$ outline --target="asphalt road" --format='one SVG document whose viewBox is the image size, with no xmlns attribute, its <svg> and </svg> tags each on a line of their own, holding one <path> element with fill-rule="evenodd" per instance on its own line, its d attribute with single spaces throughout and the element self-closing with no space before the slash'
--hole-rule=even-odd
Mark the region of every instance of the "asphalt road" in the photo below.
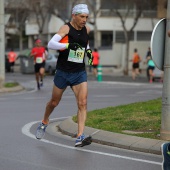
<svg viewBox="0 0 170 170">
<path fill-rule="evenodd" d="M 162 157 L 160 155 L 148 154 L 121 149 L 113 147 L 105 146 L 93 143 L 91 145 L 81 148 L 75 148 L 74 143 L 75 139 L 61 134 L 57 130 L 57 128 L 52 131 L 48 130 L 44 139 L 40 141 L 35 139 L 34 135 L 39 121 L 41 121 L 44 113 L 45 105 L 51 96 L 52 82 L 53 77 L 51 76 L 46 77 L 44 86 L 40 92 L 35 89 L 36 85 L 34 79 L 34 75 L 24 75 L 17 73 L 6 75 L 6 81 L 17 81 L 27 88 L 27 90 L 22 92 L 5 94 L 0 94 L 0 109 L 1 107 L 0 132 L 1 139 L 0 146 L 0 170 L 73 170 L 123 170 L 123 169 L 130 170 L 148 170 L 152 169 L 156 170 L 160 170 L 161 168 Z M 95 81 L 93 77 L 89 77 L 89 81 L 88 110 L 92 110 L 105 107 L 126 104 L 134 102 L 143 101 L 161 97 L 162 93 L 162 84 L 158 83 L 149 84 L 145 81 L 141 79 L 135 82 L 126 81 L 124 77 L 120 80 L 116 82 L 116 78 L 108 76 L 107 80 L 100 82 Z M 67 88 L 59 105 L 54 111 L 50 118 L 51 118 L 51 122 L 56 121 L 59 123 L 64 119 L 77 113 L 75 98 L 74 95 L 70 88 Z M 53 132 L 57 134 L 57 136 L 53 136 Z"/>
</svg>

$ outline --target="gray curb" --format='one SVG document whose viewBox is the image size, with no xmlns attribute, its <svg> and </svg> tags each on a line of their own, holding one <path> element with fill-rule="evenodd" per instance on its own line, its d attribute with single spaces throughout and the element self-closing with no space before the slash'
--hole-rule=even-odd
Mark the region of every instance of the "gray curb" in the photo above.
<svg viewBox="0 0 170 170">
<path fill-rule="evenodd" d="M 122 148 L 131 150 L 143 152 L 147 153 L 151 153 L 161 155 L 161 145 L 167 141 L 152 139 L 139 137 L 127 135 L 100 130 L 88 127 L 85 127 L 85 129 L 84 133 L 87 134 L 92 134 L 92 138 L 93 142 L 105 145 L 107 145 Z M 61 132 L 67 135 L 71 136 L 75 136 L 75 135 L 77 132 L 77 125 L 74 121 L 73 123 L 72 117 L 69 118 L 61 122 L 58 127 Z"/>
<path fill-rule="evenodd" d="M 24 89 L 25 88 L 20 85 L 19 85 L 15 87 L 4 88 L 6 87 L 0 88 L 0 93 L 5 93 L 12 92 L 16 92 L 24 90 Z"/>
</svg>

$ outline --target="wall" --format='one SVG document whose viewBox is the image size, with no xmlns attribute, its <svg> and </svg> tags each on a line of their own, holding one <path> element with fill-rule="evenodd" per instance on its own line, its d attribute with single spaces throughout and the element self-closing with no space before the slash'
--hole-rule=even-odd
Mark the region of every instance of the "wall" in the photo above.
<svg viewBox="0 0 170 170">
<path fill-rule="evenodd" d="M 99 17 L 101 18 L 97 18 L 97 25 L 98 31 L 122 31 L 122 25 L 119 18 L 115 18 L 111 17 L 110 18 L 106 17 Z M 134 31 L 151 31 L 153 30 L 153 26 L 159 21 L 158 19 L 140 18 L 135 28 L 134 27 Z M 53 34 L 55 34 L 58 30 L 64 23 L 62 20 L 54 16 L 52 16 L 50 20 L 48 29 L 48 33 Z M 26 26 L 26 35 L 30 35 L 37 34 L 38 32 L 38 28 L 37 24 L 31 24 L 27 23 Z M 126 25 L 127 29 L 131 28 L 133 21 L 133 19 L 129 18 L 128 20 L 127 18 Z M 87 25 L 90 26 L 90 29 L 93 30 L 93 26 L 89 24 Z"/>
<path fill-rule="evenodd" d="M 115 67 L 121 71 L 123 71 L 123 70 L 125 63 L 125 44 L 117 43 L 115 43 L 113 47 L 113 50 L 99 50 L 100 56 L 100 64 L 104 66 L 105 67 Z M 134 50 L 134 48 L 137 48 L 138 50 L 138 52 L 142 59 L 142 61 L 140 64 L 140 68 L 142 69 L 146 69 L 146 65 L 143 62 L 144 62 L 146 58 L 146 54 L 149 46 L 150 46 L 150 42 L 148 41 L 142 41 L 138 42 L 130 41 L 129 52 L 129 61 L 132 58 Z M 132 62 L 129 62 L 129 68 L 131 71 L 132 63 Z"/>
<path fill-rule="evenodd" d="M 100 56 L 100 63 L 101 65 L 110 66 L 120 67 L 121 66 L 122 52 L 123 54 L 122 47 L 123 49 L 123 44 L 116 44 L 114 45 L 112 51 L 111 49 L 109 50 L 99 50 Z"/>
</svg>

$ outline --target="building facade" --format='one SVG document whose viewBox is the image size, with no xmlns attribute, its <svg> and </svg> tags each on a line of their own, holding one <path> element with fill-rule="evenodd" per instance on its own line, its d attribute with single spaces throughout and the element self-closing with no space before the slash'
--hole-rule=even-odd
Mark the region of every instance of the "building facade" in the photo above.
<svg viewBox="0 0 170 170">
<path fill-rule="evenodd" d="M 129 60 L 132 56 L 134 48 L 137 48 L 142 58 L 144 59 L 148 48 L 150 46 L 150 42 L 152 31 L 156 23 L 162 18 L 166 16 L 166 0 L 158 0 L 140 1 L 143 3 L 135 3 L 135 0 L 97 0 L 93 1 L 89 6 L 91 13 L 90 13 L 88 25 L 91 29 L 90 38 L 90 45 L 93 49 L 97 41 L 97 45 L 101 57 L 100 62 L 103 66 L 108 67 L 114 70 L 116 69 L 121 71 L 125 64 L 125 51 L 126 47 L 124 30 L 122 25 L 121 18 L 117 15 L 116 11 L 119 11 L 122 17 L 126 17 L 125 16 L 129 10 L 125 23 L 126 30 L 130 30 L 134 22 L 135 17 L 137 14 L 138 10 L 142 8 L 142 11 L 136 25 L 132 31 L 129 37 L 130 46 L 129 47 Z M 45 45 L 48 41 L 58 30 L 66 21 L 64 21 L 60 18 L 53 15 L 49 15 L 46 22 L 45 27 L 42 33 Z M 28 37 L 28 48 L 31 48 L 33 45 L 33 39 L 38 38 L 39 29 L 38 25 L 34 17 L 30 17 L 25 23 L 25 33 Z M 71 9 L 73 4 L 70 0 L 69 3 L 66 3 L 67 7 L 67 13 L 71 13 Z M 96 42 L 94 42 L 94 31 L 96 35 Z M 96 12 L 96 17 L 94 20 L 94 12 Z M 142 69 L 143 68 L 147 67 L 141 64 L 141 65 Z M 131 68 L 131 64 L 129 62 L 129 69 Z M 93 25 L 95 19 L 95 27 Z M 87 2 L 85 1 L 81 1 L 82 3 Z M 95 7 L 95 10 L 90 7 Z"/>
</svg>

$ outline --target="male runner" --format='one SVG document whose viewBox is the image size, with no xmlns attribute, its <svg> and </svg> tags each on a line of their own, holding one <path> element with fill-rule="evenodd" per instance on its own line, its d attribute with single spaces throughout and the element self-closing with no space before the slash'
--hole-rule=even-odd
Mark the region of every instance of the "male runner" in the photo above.
<svg viewBox="0 0 170 170">
<path fill-rule="evenodd" d="M 40 86 L 43 86 L 43 80 L 45 69 L 45 60 L 46 54 L 45 49 L 42 45 L 41 47 L 41 40 L 39 39 L 38 38 L 35 42 L 35 47 L 32 48 L 31 53 L 31 57 L 34 57 L 34 65 L 35 75 L 37 83 L 37 87 L 39 91 L 40 90 Z"/>
<path fill-rule="evenodd" d="M 77 138 L 75 142 L 75 147 L 80 146 L 86 145 L 85 139 L 84 130 L 86 118 L 87 110 L 87 91 L 88 93 L 87 84 L 87 75 L 85 69 L 85 62 L 84 58 L 86 53 L 89 59 L 88 61 L 89 65 L 92 65 L 92 51 L 89 46 L 88 39 L 88 35 L 90 31 L 89 27 L 85 26 L 87 21 L 89 12 L 88 8 L 86 4 L 77 4 L 72 10 L 72 21 L 62 26 L 56 34 L 51 39 L 48 44 L 48 48 L 55 50 L 60 50 L 59 55 L 57 63 L 57 69 L 54 78 L 54 83 L 51 100 L 47 103 L 45 111 L 43 120 L 42 121 L 37 129 L 36 136 L 37 139 L 41 139 L 44 136 L 45 130 L 49 122 L 49 117 L 54 109 L 59 103 L 61 99 L 63 93 L 67 87 L 70 86 L 74 93 L 76 98 L 78 110 L 77 114 L 78 120 L 78 129 Z"/>
</svg>

